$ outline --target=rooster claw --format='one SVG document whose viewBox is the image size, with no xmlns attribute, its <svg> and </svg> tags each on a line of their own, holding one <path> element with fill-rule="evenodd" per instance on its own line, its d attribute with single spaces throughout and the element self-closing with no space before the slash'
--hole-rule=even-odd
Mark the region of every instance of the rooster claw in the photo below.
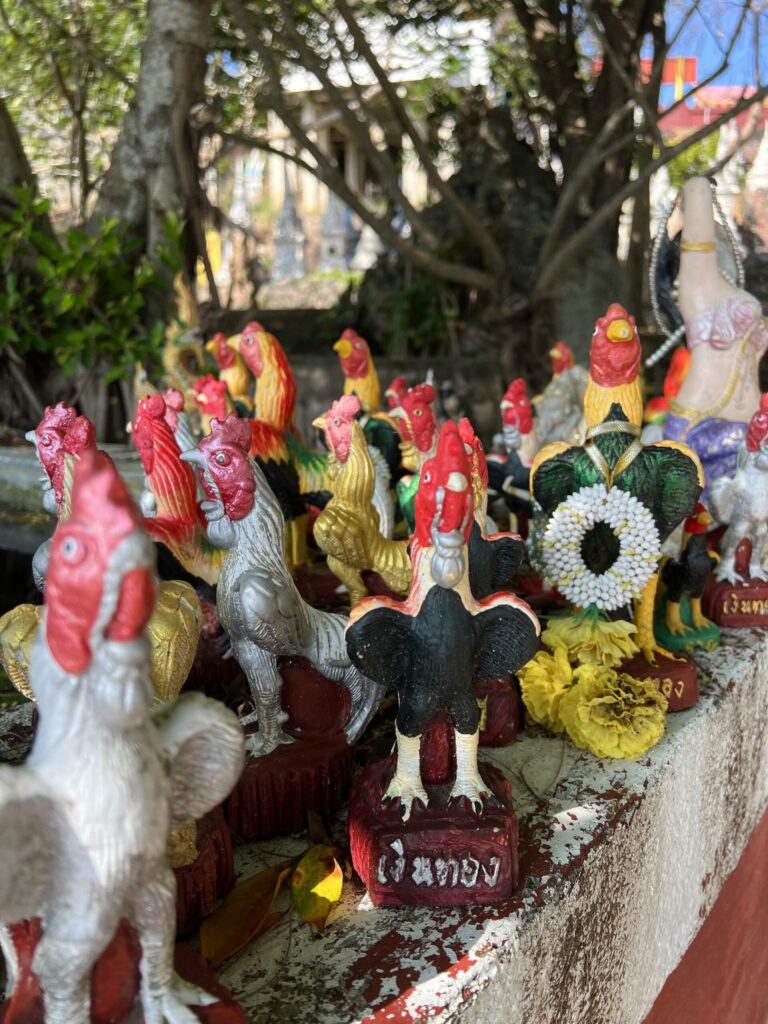
<svg viewBox="0 0 768 1024">
<path fill-rule="evenodd" d="M 158 992 L 154 991 L 146 995 L 142 1001 L 146 1024 L 199 1024 L 199 1016 L 187 1007 L 212 1005 L 220 1001 L 218 997 L 181 979 L 178 975 L 174 975 L 165 988 Z"/>
<path fill-rule="evenodd" d="M 428 805 L 429 799 L 420 781 L 414 781 L 406 780 L 395 775 L 384 795 L 382 802 L 399 798 L 400 804 L 400 817 L 403 822 L 407 822 L 411 816 L 413 805 L 416 801 L 420 802 L 425 809 Z"/>
</svg>

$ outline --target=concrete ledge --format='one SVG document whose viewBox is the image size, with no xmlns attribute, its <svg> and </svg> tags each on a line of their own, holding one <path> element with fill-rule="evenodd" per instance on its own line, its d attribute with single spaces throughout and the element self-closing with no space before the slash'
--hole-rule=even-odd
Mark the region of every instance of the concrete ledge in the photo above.
<svg viewBox="0 0 768 1024">
<path fill-rule="evenodd" d="M 507 905 L 458 911 L 373 909 L 359 883 L 350 883 L 321 940 L 289 917 L 223 970 L 222 980 L 242 1002 L 250 1023 L 325 1024 L 460 1020 L 485 1024 L 640 1024 L 708 913 L 768 802 L 768 631 L 726 631 L 722 648 L 699 658 L 701 699 L 696 709 L 669 717 L 666 738 L 639 763 L 600 761 L 562 740 L 533 730 L 490 758 L 511 780 L 520 821 L 522 889 Z M 305 844 L 288 838 L 240 850 L 240 873 L 247 874 L 300 850 Z"/>
</svg>

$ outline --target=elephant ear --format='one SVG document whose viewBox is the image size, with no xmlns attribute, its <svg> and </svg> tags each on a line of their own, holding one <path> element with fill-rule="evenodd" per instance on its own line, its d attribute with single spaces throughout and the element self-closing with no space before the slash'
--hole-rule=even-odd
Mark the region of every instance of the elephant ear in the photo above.
<svg viewBox="0 0 768 1024">
<path fill-rule="evenodd" d="M 243 768 L 245 753 L 245 742 L 243 730 L 236 715 L 222 704 L 199 693 L 189 693 L 153 712 L 153 722 L 158 731 L 172 785 L 170 829 L 176 829 L 198 820 L 227 797 L 237 781 Z"/>
</svg>

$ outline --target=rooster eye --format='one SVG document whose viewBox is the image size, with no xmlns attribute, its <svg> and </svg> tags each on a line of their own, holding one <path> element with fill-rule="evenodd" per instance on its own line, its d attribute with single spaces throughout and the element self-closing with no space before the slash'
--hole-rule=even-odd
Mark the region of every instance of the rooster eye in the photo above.
<svg viewBox="0 0 768 1024">
<path fill-rule="evenodd" d="M 228 454 L 222 452 L 216 453 L 215 459 L 216 463 L 222 466 L 228 465 L 231 460 Z"/>
<path fill-rule="evenodd" d="M 419 417 L 423 415 L 423 410 L 419 409 L 415 409 L 413 415 L 417 417 Z"/>
<path fill-rule="evenodd" d="M 66 537 L 62 543 L 61 550 L 62 557 L 68 562 L 72 564 L 82 561 L 84 554 L 84 549 L 81 543 L 75 537 Z"/>
<path fill-rule="evenodd" d="M 340 426 L 340 419 L 337 417 L 338 418 L 334 418 L 332 422 L 333 426 L 338 427 Z"/>
<path fill-rule="evenodd" d="M 361 349 L 362 348 L 362 344 L 361 342 L 357 342 L 356 341 L 355 346 L 357 349 Z"/>
<path fill-rule="evenodd" d="M 255 340 L 251 337 L 247 337 L 245 340 L 245 344 L 249 346 L 253 345 L 253 340 Z"/>
<path fill-rule="evenodd" d="M 46 433 L 41 436 L 39 440 L 40 444 L 47 446 L 51 445 L 51 437 Z"/>
<path fill-rule="evenodd" d="M 431 480 L 431 474 L 428 470 L 424 475 L 424 482 L 428 484 Z"/>
</svg>

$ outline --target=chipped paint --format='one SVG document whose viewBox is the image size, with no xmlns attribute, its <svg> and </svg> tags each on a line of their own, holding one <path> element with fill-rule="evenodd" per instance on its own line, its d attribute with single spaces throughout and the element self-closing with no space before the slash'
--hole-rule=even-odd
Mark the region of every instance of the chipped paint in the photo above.
<svg viewBox="0 0 768 1024">
<path fill-rule="evenodd" d="M 502 906 L 446 910 L 373 908 L 358 882 L 348 883 L 321 939 L 289 917 L 226 967 L 221 979 L 240 998 L 251 1024 L 314 1024 L 442 1022 L 459 1018 L 467 1022 L 535 1021 L 540 1024 L 640 1024 L 668 973 L 678 962 L 736 862 L 768 799 L 768 633 L 756 630 L 726 631 L 722 648 L 699 655 L 701 700 L 695 709 L 669 716 L 666 737 L 639 762 L 602 761 L 541 730 L 529 729 L 510 747 L 484 753 L 511 780 L 520 826 L 521 888 Z M 237 855 L 241 875 L 302 850 L 301 839 L 283 839 L 241 848 Z"/>
</svg>

